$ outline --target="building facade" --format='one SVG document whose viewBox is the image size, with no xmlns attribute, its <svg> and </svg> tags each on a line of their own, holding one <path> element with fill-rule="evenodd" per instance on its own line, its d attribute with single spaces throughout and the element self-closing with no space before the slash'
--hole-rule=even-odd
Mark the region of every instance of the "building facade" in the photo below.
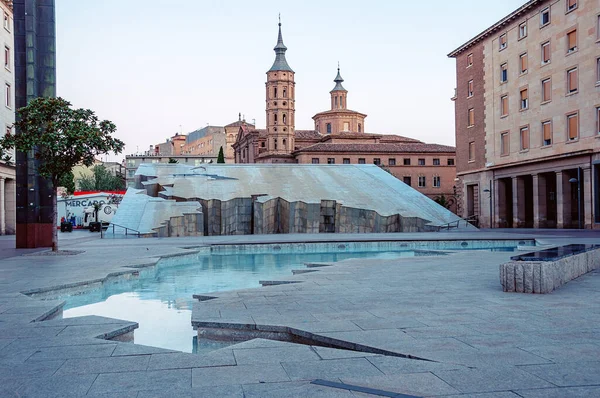
<svg viewBox="0 0 600 398">
<path fill-rule="evenodd" d="M 457 90 L 454 98 L 456 115 L 457 172 L 462 201 L 463 216 L 478 215 L 483 226 L 499 227 L 570 228 L 600 228 L 600 3 L 596 0 L 532 0 L 448 55 L 456 59 L 457 75 Z"/>
<path fill-rule="evenodd" d="M 4 83 L 4 107 L 0 107 L 0 137 L 8 133 L 14 133 L 13 126 L 15 119 L 14 86 L 15 88 L 14 65 L 14 46 L 13 15 L 12 2 L 7 0 L 1 0 L 0 7 L 3 17 L 3 27 L 0 31 L 0 38 L 4 47 L 4 57 L 5 67 L 0 70 L 0 74 L 1 78 Z M 16 230 L 16 207 L 15 203 L 16 187 L 16 174 L 14 164 L 6 164 L 0 160 L 0 235 L 9 234 L 14 234 Z"/>
</svg>

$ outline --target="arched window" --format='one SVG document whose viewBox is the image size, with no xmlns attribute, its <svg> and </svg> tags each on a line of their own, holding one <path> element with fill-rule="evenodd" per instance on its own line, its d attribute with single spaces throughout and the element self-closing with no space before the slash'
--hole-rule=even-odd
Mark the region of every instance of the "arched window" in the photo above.
<svg viewBox="0 0 600 398">
<path fill-rule="evenodd" d="M 286 98 L 287 96 L 287 91 L 285 87 L 283 89 L 283 97 Z"/>
<path fill-rule="evenodd" d="M 274 95 L 273 93 L 275 99 L 276 97 L 277 99 L 277 87 L 274 87 Z"/>
<path fill-rule="evenodd" d="M 277 115 L 275 112 L 274 117 L 274 123 L 278 123 L 277 122 L 278 118 L 277 120 Z"/>
<path fill-rule="evenodd" d="M 344 99 L 343 96 L 340 96 L 340 108 L 343 108 L 344 107 L 343 103 Z"/>
<path fill-rule="evenodd" d="M 362 128 L 360 122 L 358 125 L 358 131 L 359 133 L 362 132 Z"/>
<path fill-rule="evenodd" d="M 338 105 L 338 98 L 336 95 L 334 98 L 334 105 L 337 109 Z"/>
<path fill-rule="evenodd" d="M 283 124 L 286 124 L 286 114 L 284 113 L 282 118 Z"/>
<path fill-rule="evenodd" d="M 273 140 L 274 144 L 274 148 L 275 150 L 279 149 L 277 147 L 277 138 L 275 138 Z"/>
<path fill-rule="evenodd" d="M 328 134 L 331 134 L 331 123 L 327 123 L 326 126 L 326 130 Z"/>
<path fill-rule="evenodd" d="M 285 148 L 286 150 L 286 139 L 283 139 L 282 142 L 284 150 Z"/>
</svg>

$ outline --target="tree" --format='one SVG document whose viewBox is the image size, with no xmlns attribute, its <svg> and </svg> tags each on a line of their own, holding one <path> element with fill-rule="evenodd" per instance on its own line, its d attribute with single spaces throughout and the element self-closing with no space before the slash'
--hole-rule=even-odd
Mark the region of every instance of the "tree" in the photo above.
<svg viewBox="0 0 600 398">
<path fill-rule="evenodd" d="M 221 146 L 218 154 L 217 163 L 225 163 L 225 161 L 223 147 Z"/>
<path fill-rule="evenodd" d="M 112 191 L 125 189 L 125 184 L 123 179 L 110 173 L 110 171 L 103 165 L 97 165 L 93 167 L 91 176 L 80 173 L 79 188 L 80 191 Z"/>
<path fill-rule="evenodd" d="M 74 176 L 72 172 L 63 175 L 59 181 L 59 186 L 64 187 L 68 195 L 72 195 L 74 193 L 75 189 L 75 185 Z"/>
<path fill-rule="evenodd" d="M 89 167 L 93 164 L 96 157 L 109 152 L 119 153 L 124 149 L 124 144 L 121 140 L 113 138 L 112 134 L 116 131 L 116 126 L 108 120 L 100 121 L 93 111 L 86 109 L 73 109 L 68 101 L 61 98 L 40 98 L 34 99 L 26 106 L 17 110 L 17 120 L 15 124 L 17 134 L 7 134 L 0 139 L 0 150 L 3 154 L 12 149 L 23 152 L 33 151 L 33 156 L 40 161 L 37 171 L 40 175 L 48 179 L 52 186 L 53 220 L 57 218 L 57 195 L 56 190 L 62 178 L 70 172 L 75 165 L 82 164 Z M 58 251 L 57 232 L 56 228 L 52 228 L 52 251 Z"/>
<path fill-rule="evenodd" d="M 447 199 L 445 195 L 443 193 L 442 195 L 435 198 L 434 201 L 444 208 L 448 209 L 451 207 L 452 203 L 452 201 Z"/>
</svg>

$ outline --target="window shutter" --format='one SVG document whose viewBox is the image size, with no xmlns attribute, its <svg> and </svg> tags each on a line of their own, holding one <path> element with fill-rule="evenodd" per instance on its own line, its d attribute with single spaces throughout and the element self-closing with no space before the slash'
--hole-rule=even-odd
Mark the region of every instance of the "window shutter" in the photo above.
<svg viewBox="0 0 600 398">
<path fill-rule="evenodd" d="M 521 96 L 521 101 L 523 101 L 527 99 L 527 89 L 525 89 L 520 92 Z"/>
<path fill-rule="evenodd" d="M 544 141 L 551 140 L 552 131 L 551 128 L 551 123 L 544 123 L 543 126 L 543 137 Z"/>
<path fill-rule="evenodd" d="M 551 98 L 551 81 L 549 80 L 547 80 L 543 82 L 543 100 L 545 101 L 549 101 Z"/>
<path fill-rule="evenodd" d="M 570 9 L 574 7 L 575 7 L 577 0 L 568 0 L 568 8 Z"/>
<path fill-rule="evenodd" d="M 522 128 L 524 129 L 521 129 L 521 150 L 528 149 L 528 144 L 529 140 L 528 135 L 528 130 L 527 128 Z"/>
<path fill-rule="evenodd" d="M 571 31 L 573 32 L 568 33 L 568 48 L 571 49 L 575 48 L 576 47 L 577 37 L 577 32 L 575 31 Z"/>
<path fill-rule="evenodd" d="M 568 117 L 569 138 L 570 139 L 576 139 L 578 136 L 578 118 L 577 114 L 572 116 Z"/>
<path fill-rule="evenodd" d="M 523 54 L 521 57 L 521 70 L 522 72 L 527 71 L 528 67 L 528 63 L 527 54 Z"/>
<path fill-rule="evenodd" d="M 548 62 L 550 59 L 550 47 L 549 43 L 545 45 L 544 44 L 542 48 L 543 52 L 543 62 Z"/>
<path fill-rule="evenodd" d="M 577 84 L 578 84 L 577 73 L 577 69 L 575 69 L 569 72 L 569 91 L 575 91 L 578 89 Z"/>
<path fill-rule="evenodd" d="M 508 113 L 508 98 L 509 97 L 506 96 L 502 97 L 501 110 L 502 115 L 507 115 Z"/>
</svg>

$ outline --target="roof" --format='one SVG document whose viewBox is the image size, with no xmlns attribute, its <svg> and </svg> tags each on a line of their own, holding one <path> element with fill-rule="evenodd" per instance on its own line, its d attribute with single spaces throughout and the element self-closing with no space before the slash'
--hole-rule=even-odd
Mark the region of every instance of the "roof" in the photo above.
<svg viewBox="0 0 600 398">
<path fill-rule="evenodd" d="M 364 117 L 367 117 L 367 115 L 360 112 L 348 109 L 331 109 L 333 110 L 328 110 L 320 112 L 314 115 L 313 118 L 314 119 L 318 116 L 326 114 L 344 113 L 347 114 L 356 114 L 360 115 Z"/>
<path fill-rule="evenodd" d="M 296 130 L 295 133 L 295 138 L 298 140 L 316 140 L 316 141 L 320 140 L 323 136 L 318 132 L 314 130 Z"/>
<path fill-rule="evenodd" d="M 505 17 L 470 40 L 448 54 L 448 57 L 456 57 L 464 51 L 471 47 L 513 21 L 536 6 L 549 0 L 530 0 L 522 6 Z"/>
<path fill-rule="evenodd" d="M 340 69 L 338 66 L 338 70 L 336 78 L 335 77 L 334 81 L 336 84 L 332 91 L 342 91 L 347 92 L 347 90 L 342 86 L 342 82 L 345 80 L 341 77 L 340 70 Z"/>
<path fill-rule="evenodd" d="M 285 53 L 287 49 L 283 42 L 281 28 L 281 23 L 279 23 L 278 41 L 274 49 L 276 56 L 275 60 L 272 66 L 268 72 L 275 71 L 288 71 L 293 72 L 290 66 L 289 66 L 285 57 Z"/>
<path fill-rule="evenodd" d="M 399 143 L 422 143 L 422 141 L 416 139 L 398 135 L 385 134 L 381 134 L 380 137 L 380 142 L 383 143 L 392 143 L 390 142 Z"/>
<path fill-rule="evenodd" d="M 237 121 L 229 124 L 223 127 L 239 127 L 245 125 L 250 127 L 254 127 L 254 125 L 245 121 L 241 120 L 243 121 Z"/>
<path fill-rule="evenodd" d="M 405 143 L 407 144 L 393 143 L 363 144 L 364 143 L 352 144 L 318 143 L 311 146 L 300 149 L 293 153 L 311 152 L 312 153 L 318 152 L 333 153 L 443 153 L 454 152 L 457 150 L 453 147 L 437 144 L 415 143 Z"/>
</svg>

